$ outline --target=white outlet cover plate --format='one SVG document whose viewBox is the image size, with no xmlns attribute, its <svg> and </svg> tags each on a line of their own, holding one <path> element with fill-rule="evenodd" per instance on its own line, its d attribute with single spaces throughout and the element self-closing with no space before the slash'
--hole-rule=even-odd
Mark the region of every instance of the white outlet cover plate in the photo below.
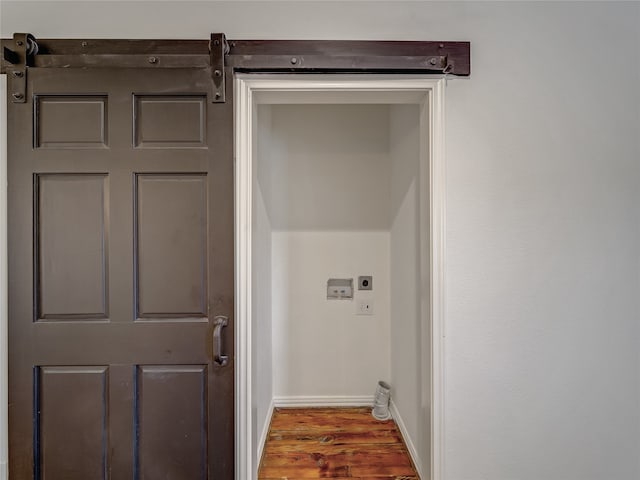
<svg viewBox="0 0 640 480">
<path fill-rule="evenodd" d="M 357 306 L 356 315 L 373 315 L 374 309 L 373 299 L 364 299 L 357 301 Z"/>
</svg>

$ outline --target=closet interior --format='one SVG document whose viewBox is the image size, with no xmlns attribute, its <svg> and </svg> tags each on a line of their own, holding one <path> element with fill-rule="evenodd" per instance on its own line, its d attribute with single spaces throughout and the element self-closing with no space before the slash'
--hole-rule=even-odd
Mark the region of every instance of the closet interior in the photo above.
<svg viewBox="0 0 640 480">
<path fill-rule="evenodd" d="M 324 102 L 317 95 L 307 103 L 301 99 L 256 105 L 253 148 L 252 237 L 252 419 L 254 459 L 258 462 L 274 406 L 347 406 L 370 405 L 379 379 L 391 384 L 391 410 L 419 471 L 429 471 L 430 433 L 429 224 L 428 130 L 421 121 L 421 106 L 414 103 L 378 103 Z M 331 299 L 331 280 L 341 281 L 345 291 Z M 362 276 L 370 283 L 362 285 Z"/>
</svg>

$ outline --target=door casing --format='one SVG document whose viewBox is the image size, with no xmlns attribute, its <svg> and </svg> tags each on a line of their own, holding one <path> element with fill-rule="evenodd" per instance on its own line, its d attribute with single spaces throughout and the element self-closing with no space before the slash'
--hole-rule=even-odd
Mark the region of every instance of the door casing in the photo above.
<svg viewBox="0 0 640 480">
<path fill-rule="evenodd" d="M 235 164 L 235 239 L 236 291 L 235 308 L 236 330 L 236 377 L 235 394 L 236 428 L 236 480 L 252 478 L 254 468 L 259 459 L 252 457 L 251 447 L 254 437 L 261 433 L 253 431 L 251 422 L 252 390 L 252 334 L 251 330 L 252 274 L 251 241 L 252 235 L 253 155 L 255 105 L 263 103 L 392 103 L 417 104 L 420 108 L 420 176 L 425 179 L 429 190 L 422 189 L 420 201 L 430 213 L 429 218 L 423 218 L 420 225 L 421 237 L 430 239 L 428 246 L 423 241 L 421 257 L 430 261 L 420 266 L 429 279 L 430 305 L 423 305 L 422 332 L 430 332 L 422 340 L 422 365 L 431 371 L 430 400 L 431 410 L 430 467 L 428 472 L 419 472 L 425 478 L 436 480 L 443 478 L 444 370 L 444 320 L 445 198 L 444 93 L 446 80 L 444 76 L 380 75 L 304 75 L 236 74 L 234 82 Z"/>
</svg>

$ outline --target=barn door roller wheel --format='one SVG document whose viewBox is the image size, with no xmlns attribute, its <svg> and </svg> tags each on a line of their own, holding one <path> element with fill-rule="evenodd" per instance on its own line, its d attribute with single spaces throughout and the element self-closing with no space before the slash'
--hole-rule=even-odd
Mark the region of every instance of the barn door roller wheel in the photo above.
<svg viewBox="0 0 640 480">
<path fill-rule="evenodd" d="M 13 48 L 3 47 L 3 54 L 4 60 L 12 66 L 7 69 L 11 95 L 11 101 L 14 103 L 26 103 L 26 80 L 28 67 L 33 66 L 33 59 L 38 52 L 38 45 L 34 36 L 28 33 L 16 33 L 13 37 Z"/>
</svg>

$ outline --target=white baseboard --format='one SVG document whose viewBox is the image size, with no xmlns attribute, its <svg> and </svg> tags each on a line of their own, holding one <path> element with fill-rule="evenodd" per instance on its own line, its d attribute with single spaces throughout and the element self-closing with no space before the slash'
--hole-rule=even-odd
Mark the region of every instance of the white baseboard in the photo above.
<svg viewBox="0 0 640 480">
<path fill-rule="evenodd" d="M 261 434 L 260 435 L 257 447 L 257 457 L 256 461 L 258 462 L 257 468 L 259 468 L 262 457 L 268 434 L 275 406 L 274 399 L 272 399 L 270 403 Z"/>
<path fill-rule="evenodd" d="M 410 455 L 420 478 L 424 478 L 422 470 L 422 466 L 419 460 L 420 458 L 406 427 L 406 426 L 392 398 L 390 402 L 390 412 L 398 427 L 401 433 Z"/>
<path fill-rule="evenodd" d="M 368 395 L 364 396 L 286 396 L 274 397 L 273 402 L 276 407 L 358 407 L 363 406 L 372 407 L 374 398 L 373 395 Z"/>
</svg>

